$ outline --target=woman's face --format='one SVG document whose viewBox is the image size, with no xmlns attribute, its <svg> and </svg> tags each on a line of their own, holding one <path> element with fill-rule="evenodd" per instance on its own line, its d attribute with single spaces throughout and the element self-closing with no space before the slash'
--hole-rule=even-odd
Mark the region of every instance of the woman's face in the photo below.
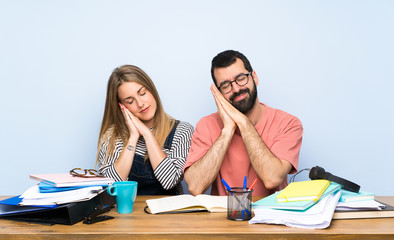
<svg viewBox="0 0 394 240">
<path fill-rule="evenodd" d="M 134 82 L 125 82 L 119 86 L 118 91 L 118 96 L 122 104 L 126 106 L 129 111 L 135 116 L 141 120 L 148 127 L 153 127 L 155 112 L 156 114 L 157 105 L 156 101 L 152 94 L 143 86 L 138 83 Z"/>
</svg>

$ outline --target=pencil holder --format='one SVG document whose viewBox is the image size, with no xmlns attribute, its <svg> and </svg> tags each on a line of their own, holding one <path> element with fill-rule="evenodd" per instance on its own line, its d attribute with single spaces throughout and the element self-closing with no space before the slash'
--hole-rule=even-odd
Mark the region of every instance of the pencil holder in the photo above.
<svg viewBox="0 0 394 240">
<path fill-rule="evenodd" d="M 238 187 L 233 187 L 227 194 L 227 218 L 231 220 L 243 221 L 250 220 L 252 217 L 251 205 L 252 203 L 252 194 L 253 190 L 245 190 L 244 188 Z"/>
</svg>

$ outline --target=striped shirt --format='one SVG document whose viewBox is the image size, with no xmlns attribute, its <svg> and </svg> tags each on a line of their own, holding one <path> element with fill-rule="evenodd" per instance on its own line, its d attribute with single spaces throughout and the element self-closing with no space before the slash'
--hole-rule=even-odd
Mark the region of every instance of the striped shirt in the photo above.
<svg viewBox="0 0 394 240">
<path fill-rule="evenodd" d="M 158 165 L 154 171 L 154 175 L 163 187 L 165 190 L 171 189 L 181 182 L 183 178 L 182 170 L 188 154 L 191 143 L 191 137 L 194 130 L 192 125 L 186 122 L 181 121 L 176 128 L 170 150 L 163 148 L 162 150 L 168 156 Z M 112 154 L 108 154 L 107 159 L 105 158 L 108 147 L 108 141 L 104 141 L 100 148 L 99 155 L 99 171 L 106 177 L 112 178 L 116 181 L 123 181 L 115 168 L 115 163 L 123 149 L 123 144 L 120 138 L 115 143 L 115 148 Z M 145 156 L 147 150 L 144 138 L 140 137 L 137 142 L 135 154 L 142 156 Z"/>
</svg>

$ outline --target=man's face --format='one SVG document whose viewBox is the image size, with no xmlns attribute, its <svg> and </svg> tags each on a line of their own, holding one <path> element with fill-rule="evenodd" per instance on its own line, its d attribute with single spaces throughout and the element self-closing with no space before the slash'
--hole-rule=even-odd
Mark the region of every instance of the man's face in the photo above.
<svg viewBox="0 0 394 240">
<path fill-rule="evenodd" d="M 228 93 L 224 93 L 221 91 L 226 100 L 230 102 L 234 107 L 244 114 L 248 112 L 254 105 L 256 101 L 257 95 L 257 91 L 256 84 L 253 79 L 251 75 L 247 75 L 248 80 L 247 84 L 243 86 L 239 86 L 236 82 L 232 82 L 230 88 L 233 88 Z M 216 79 L 216 83 L 220 91 L 220 88 L 224 83 L 233 81 L 239 77 L 244 74 L 248 74 L 248 72 L 245 68 L 243 62 L 238 58 L 235 63 L 227 67 L 223 68 L 218 68 L 214 70 L 214 74 Z"/>
</svg>

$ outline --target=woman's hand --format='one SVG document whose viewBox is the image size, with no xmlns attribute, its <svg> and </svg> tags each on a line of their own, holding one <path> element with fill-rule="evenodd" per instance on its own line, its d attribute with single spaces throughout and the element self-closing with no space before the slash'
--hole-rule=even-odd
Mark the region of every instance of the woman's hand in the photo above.
<svg viewBox="0 0 394 240">
<path fill-rule="evenodd" d="M 119 105 L 120 107 L 125 120 L 125 122 L 130 134 L 130 138 L 134 138 L 136 142 L 137 141 L 140 135 L 140 134 L 137 128 L 132 120 L 130 116 L 131 113 L 123 104 L 119 103 Z"/>
<path fill-rule="evenodd" d="M 163 152 L 156 139 L 150 130 L 141 120 L 136 117 L 122 104 L 120 104 L 122 111 L 123 115 L 124 113 L 125 120 L 130 132 L 130 139 L 133 134 L 137 133 L 137 136 L 143 136 L 145 141 L 149 157 L 153 170 L 155 170 L 162 160 L 166 158 L 166 154 Z M 137 142 L 138 138 L 137 140 L 134 142 Z"/>
<path fill-rule="evenodd" d="M 118 104 L 121 106 L 123 115 L 124 115 L 125 121 L 130 133 L 130 138 L 133 135 L 137 136 L 137 140 L 141 134 L 144 137 L 151 133 L 150 129 L 139 119 L 132 114 L 123 104 Z"/>
</svg>

